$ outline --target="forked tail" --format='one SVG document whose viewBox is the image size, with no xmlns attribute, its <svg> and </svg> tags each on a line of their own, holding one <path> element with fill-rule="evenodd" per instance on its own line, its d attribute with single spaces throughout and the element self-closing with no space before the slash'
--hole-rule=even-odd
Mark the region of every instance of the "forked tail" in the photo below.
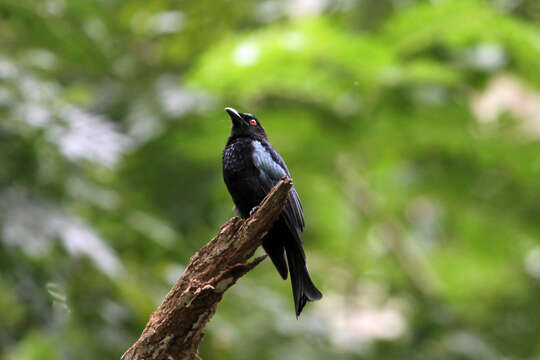
<svg viewBox="0 0 540 360">
<path fill-rule="evenodd" d="M 316 301 L 322 299 L 322 294 L 313 283 L 309 274 L 305 261 L 305 257 L 302 250 L 297 248 L 295 244 L 291 246 L 286 246 L 286 251 L 287 261 L 291 278 L 291 281 L 296 313 L 297 318 L 300 314 L 307 301 Z"/>
</svg>

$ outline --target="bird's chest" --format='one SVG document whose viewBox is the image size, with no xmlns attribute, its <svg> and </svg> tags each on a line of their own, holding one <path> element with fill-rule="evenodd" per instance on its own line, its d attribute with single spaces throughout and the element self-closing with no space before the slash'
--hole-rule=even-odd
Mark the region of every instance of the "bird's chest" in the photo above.
<svg viewBox="0 0 540 360">
<path fill-rule="evenodd" d="M 226 146 L 223 153 L 223 171 L 230 176 L 239 176 L 252 174 L 256 172 L 256 168 L 253 161 L 253 148 L 250 141 L 238 141 Z"/>
</svg>

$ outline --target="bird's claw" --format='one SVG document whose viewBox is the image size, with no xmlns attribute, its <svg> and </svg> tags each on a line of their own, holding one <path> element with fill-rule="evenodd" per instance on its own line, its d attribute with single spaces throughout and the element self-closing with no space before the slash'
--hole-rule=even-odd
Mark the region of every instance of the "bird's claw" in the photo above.
<svg viewBox="0 0 540 360">
<path fill-rule="evenodd" d="M 258 210 L 259 206 L 257 206 L 253 207 L 250 211 L 250 214 L 249 215 L 251 216 Z"/>
</svg>

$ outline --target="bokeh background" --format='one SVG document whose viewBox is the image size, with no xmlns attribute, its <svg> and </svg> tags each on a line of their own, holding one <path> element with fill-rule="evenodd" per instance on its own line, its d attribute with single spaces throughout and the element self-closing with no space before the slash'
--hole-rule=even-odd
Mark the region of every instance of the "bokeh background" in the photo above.
<svg viewBox="0 0 540 360">
<path fill-rule="evenodd" d="M 307 306 L 299 320 L 295 319 L 289 282 L 283 282 L 267 260 L 229 290 L 209 326 L 199 353 L 203 359 L 540 359 L 540 1 L 534 0 L 208 0 L 186 1 L 160 0 L 0 0 L 0 358 L 8 360 L 117 359 L 138 336 L 148 318 L 180 274 L 192 254 L 214 236 L 220 225 L 233 215 L 232 204 L 221 178 L 221 155 L 231 124 L 223 109 L 226 105 L 257 115 L 290 168 L 304 206 L 307 225 L 304 238 L 310 269 L 325 298 Z"/>
</svg>

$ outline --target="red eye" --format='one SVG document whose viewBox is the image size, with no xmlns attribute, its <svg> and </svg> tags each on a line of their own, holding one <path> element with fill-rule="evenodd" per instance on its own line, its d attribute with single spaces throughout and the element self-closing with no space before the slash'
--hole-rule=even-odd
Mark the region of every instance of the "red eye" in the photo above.
<svg viewBox="0 0 540 360">
<path fill-rule="evenodd" d="M 250 122 L 250 124 L 254 126 L 257 125 L 257 121 L 254 119 L 252 119 L 248 122 Z"/>
</svg>

